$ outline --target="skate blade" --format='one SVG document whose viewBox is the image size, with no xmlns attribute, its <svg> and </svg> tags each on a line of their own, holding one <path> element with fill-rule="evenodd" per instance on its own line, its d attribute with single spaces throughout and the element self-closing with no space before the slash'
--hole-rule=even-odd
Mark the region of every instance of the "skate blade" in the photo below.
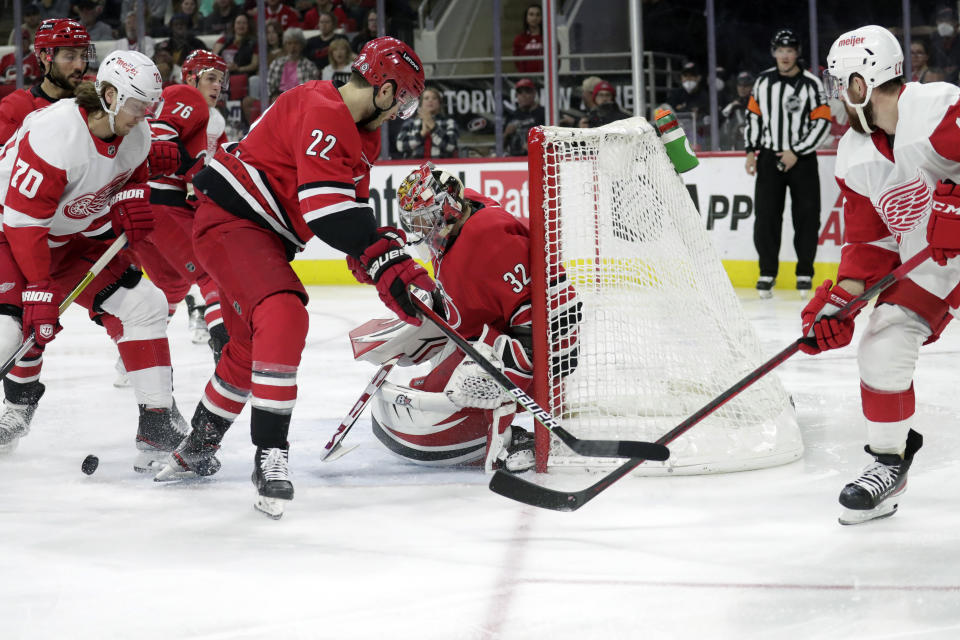
<svg viewBox="0 0 960 640">
<path fill-rule="evenodd" d="M 842 525 L 853 525 L 862 524 L 874 520 L 886 518 L 895 514 L 898 508 L 898 502 L 884 503 L 872 509 L 866 510 L 861 510 L 845 509 L 838 519 L 838 522 Z"/>
<path fill-rule="evenodd" d="M 255 509 L 275 520 L 279 519 L 283 516 L 285 505 L 290 501 L 271 498 L 260 495 L 254 505 Z"/>
<path fill-rule="evenodd" d="M 167 482 L 171 481 L 195 479 L 200 477 L 194 471 L 190 470 L 183 470 L 177 465 L 166 464 L 154 477 L 154 482 Z"/>
<path fill-rule="evenodd" d="M 758 290 L 758 295 L 760 299 L 770 299 L 774 296 L 772 290 Z"/>
<path fill-rule="evenodd" d="M 7 443 L 0 445 L 0 455 L 6 455 L 11 453 L 15 451 L 18 446 L 20 438 L 18 437 Z"/>
<path fill-rule="evenodd" d="M 144 474 L 149 473 L 159 473 L 167 464 L 165 452 L 157 452 L 152 455 L 146 452 L 141 452 L 134 461 L 133 467 L 135 472 Z M 163 456 L 164 459 L 158 459 L 158 454 Z"/>
<path fill-rule="evenodd" d="M 191 339 L 193 344 L 202 344 L 206 345 L 210 338 L 209 332 L 205 329 L 194 329 L 193 334 Z"/>
<path fill-rule="evenodd" d="M 799 290 L 799 296 L 801 300 L 807 300 L 810 296 L 810 294 L 809 290 Z"/>
</svg>

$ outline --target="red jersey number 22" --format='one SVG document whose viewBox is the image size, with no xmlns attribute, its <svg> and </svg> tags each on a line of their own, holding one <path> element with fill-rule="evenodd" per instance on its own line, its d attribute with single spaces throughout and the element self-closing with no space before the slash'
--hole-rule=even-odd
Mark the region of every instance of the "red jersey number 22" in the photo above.
<svg viewBox="0 0 960 640">
<path fill-rule="evenodd" d="M 310 133 L 314 139 L 308 147 L 305 153 L 309 156 L 318 156 L 326 160 L 330 159 L 327 153 L 333 148 L 337 141 L 336 137 L 329 134 L 324 137 L 323 130 L 315 129 Z M 318 152 L 317 148 L 323 142 L 327 142 L 326 146 Z"/>
</svg>

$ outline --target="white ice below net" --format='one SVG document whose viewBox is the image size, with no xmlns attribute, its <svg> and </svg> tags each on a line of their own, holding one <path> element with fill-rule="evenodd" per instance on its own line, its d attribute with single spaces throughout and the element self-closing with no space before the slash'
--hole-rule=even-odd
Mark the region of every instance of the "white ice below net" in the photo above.
<svg viewBox="0 0 960 640">
<path fill-rule="evenodd" d="M 613 438 L 655 441 L 766 360 L 684 184 L 674 170 L 659 139 L 646 120 L 634 118 L 591 130 L 545 128 L 546 140 L 558 152 L 547 155 L 546 162 L 557 162 L 557 188 L 545 190 L 545 210 L 556 212 L 560 240 L 546 251 L 559 251 L 559 258 L 583 303 L 578 364 L 574 373 L 553 387 L 551 407 L 568 431 L 582 438 Z M 804 451 L 793 408 L 778 378 L 772 372 L 671 443 L 671 459 L 663 463 L 646 462 L 636 470 L 642 474 L 727 472 L 773 466 L 797 459 Z M 619 461 L 579 457 L 553 437 L 549 457 L 550 469 L 608 467 Z"/>
</svg>

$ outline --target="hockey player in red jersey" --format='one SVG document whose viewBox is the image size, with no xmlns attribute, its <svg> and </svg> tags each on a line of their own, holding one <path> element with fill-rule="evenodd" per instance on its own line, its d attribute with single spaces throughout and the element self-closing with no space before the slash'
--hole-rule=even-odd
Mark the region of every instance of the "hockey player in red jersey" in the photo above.
<svg viewBox="0 0 960 640">
<path fill-rule="evenodd" d="M 36 30 L 34 41 L 34 50 L 44 70 L 43 80 L 37 85 L 13 92 L 0 101 L 0 146 L 10 138 L 28 114 L 35 110 L 49 105 L 62 98 L 72 97 L 75 89 L 81 82 L 89 64 L 96 59 L 95 48 L 84 26 L 75 20 L 56 18 L 44 20 Z"/>
<path fill-rule="evenodd" d="M 934 210 L 949 204 L 953 189 L 940 181 L 960 181 L 960 88 L 946 83 L 904 83 L 903 56 L 898 40 L 886 29 L 868 25 L 839 36 L 828 54 L 829 89 L 845 102 L 852 128 L 839 142 L 835 174 L 844 197 L 844 238 L 837 284 L 826 280 L 802 313 L 803 332 L 816 339 L 816 347 L 800 347 L 810 353 L 844 346 L 852 340 L 854 319 L 839 321 L 831 315 L 893 269 L 926 248 L 928 222 Z M 857 352 L 862 406 L 867 428 L 867 451 L 874 459 L 858 479 L 844 487 L 839 499 L 845 510 L 839 519 L 842 524 L 854 524 L 893 514 L 906 487 L 908 469 L 924 439 L 911 428 L 915 409 L 913 375 L 920 346 L 937 339 L 960 302 L 960 260 L 927 261 L 881 294 L 864 330 Z"/>
<path fill-rule="evenodd" d="M 208 51 L 196 50 L 187 57 L 182 66 L 183 84 L 169 86 L 163 90 L 164 108 L 150 123 L 153 139 L 175 142 L 180 148 L 181 163 L 175 172 L 150 181 L 152 203 L 157 222 L 153 231 L 136 250 L 149 277 L 165 293 L 171 316 L 194 283 L 198 285 L 204 300 L 204 319 L 209 330 L 209 343 L 217 360 L 228 337 L 220 310 L 219 296 L 215 283 L 199 265 L 194 255 L 192 236 L 194 208 L 187 198 L 187 188 L 211 152 L 211 137 L 214 146 L 226 142 L 223 119 L 215 107 L 226 78 L 227 66 L 223 59 Z"/>
<path fill-rule="evenodd" d="M 0 281 L 5 283 L 0 294 L 0 352 L 9 357 L 32 331 L 37 343 L 16 366 L 24 375 L 40 365 L 44 346 L 59 332 L 58 304 L 108 246 L 104 241 L 123 231 L 134 248 L 154 225 L 145 182 L 149 174 L 150 133 L 144 119 L 161 98 L 161 78 L 154 64 L 145 56 L 133 51 L 115 52 L 106 58 L 99 69 L 95 85 L 80 85 L 75 99 L 66 99 L 29 115 L 0 155 L 0 198 L 4 223 L 0 237 Z M 117 324 L 118 346 L 134 387 L 140 409 L 135 468 L 142 472 L 169 453 L 189 429 L 173 405 L 169 350 L 165 333 L 166 305 L 161 292 L 121 253 L 85 289 L 76 301 L 89 310 L 104 313 Z M 7 409 L 0 430 L 0 446 L 11 450 L 27 430 L 44 388 L 35 377 L 5 388 Z M 16 414 L 23 420 L 6 419 Z"/>
<path fill-rule="evenodd" d="M 533 382 L 529 229 L 526 223 L 505 211 L 498 203 L 464 187 L 456 176 L 425 163 L 405 179 L 398 190 L 401 220 L 410 240 L 428 246 L 448 321 L 521 389 L 527 390 Z M 467 357 L 432 326 L 415 327 L 388 320 L 373 320 L 351 333 L 356 358 L 378 363 L 401 354 L 400 366 L 433 360 L 433 370 L 402 385 L 385 381 L 372 400 L 372 425 L 375 436 L 393 453 L 416 463 L 441 466 L 482 463 L 486 470 L 526 471 L 534 466 L 533 435 L 511 422 L 517 409 L 514 399 Z M 579 301 L 562 274 L 555 286 L 568 288 L 562 304 L 552 315 L 553 328 L 564 346 L 553 362 L 560 367 L 575 361 Z M 360 279 L 364 272 L 354 260 L 348 260 Z"/>
<path fill-rule="evenodd" d="M 200 196 L 194 223 L 194 246 L 200 263 L 217 283 L 223 303 L 231 310 L 224 315 L 230 339 L 192 419 L 194 437 L 185 439 L 157 480 L 195 473 L 210 474 L 219 464 L 213 456 L 225 432 L 251 397 L 251 437 L 256 449 L 253 479 L 259 495 L 257 507 L 272 517 L 282 516 L 283 504 L 294 497 L 288 474 L 288 430 L 297 393 L 296 376 L 307 333 L 306 291 L 288 262 L 313 235 L 363 263 L 384 302 L 409 322 L 420 323 L 407 292 L 410 283 L 430 291 L 435 287 L 425 270 L 408 256 L 390 229 L 377 229 L 369 199 L 369 170 L 380 151 L 380 125 L 396 116 L 407 118 L 415 112 L 424 84 L 423 66 L 411 48 L 392 37 L 372 39 L 354 60 L 351 81 L 339 88 L 327 81 L 311 81 L 281 94 L 239 143 L 219 149 L 211 163 L 193 179 Z"/>
</svg>

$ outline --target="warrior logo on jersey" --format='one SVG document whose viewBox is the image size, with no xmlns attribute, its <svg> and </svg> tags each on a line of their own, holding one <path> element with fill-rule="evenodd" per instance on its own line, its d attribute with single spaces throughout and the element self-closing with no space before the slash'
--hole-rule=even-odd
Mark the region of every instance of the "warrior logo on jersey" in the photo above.
<svg viewBox="0 0 960 640">
<path fill-rule="evenodd" d="M 115 193 L 120 190 L 132 173 L 131 169 L 120 174 L 105 186 L 95 193 L 87 193 L 76 198 L 65 205 L 63 209 L 65 216 L 74 219 L 82 219 L 100 212 Z"/>
<path fill-rule="evenodd" d="M 899 236 L 907 233 L 915 229 L 925 220 L 929 213 L 932 200 L 930 189 L 919 173 L 914 180 L 892 188 L 882 194 L 878 201 L 878 209 L 888 228 L 895 234 Z"/>
</svg>

